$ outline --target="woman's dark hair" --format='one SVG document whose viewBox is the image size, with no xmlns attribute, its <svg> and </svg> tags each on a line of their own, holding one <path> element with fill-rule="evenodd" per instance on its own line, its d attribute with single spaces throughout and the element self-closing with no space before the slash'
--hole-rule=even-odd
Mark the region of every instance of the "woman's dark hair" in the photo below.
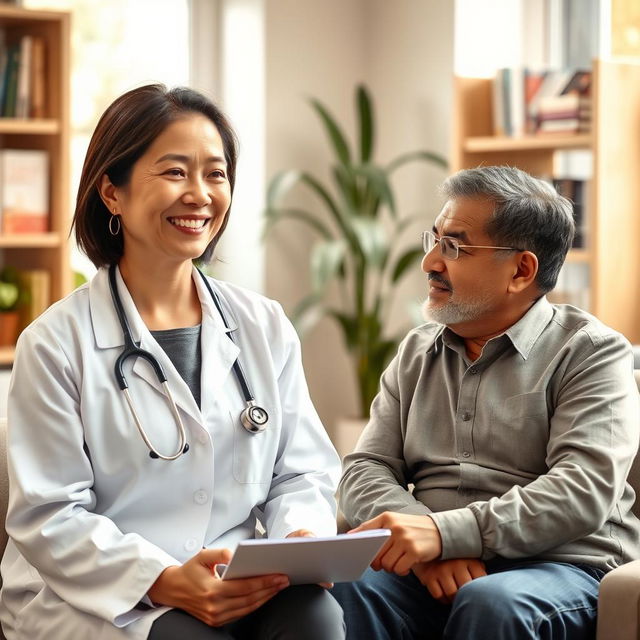
<svg viewBox="0 0 640 640">
<path fill-rule="evenodd" d="M 158 136 L 172 123 L 189 113 L 199 113 L 210 119 L 217 128 L 222 140 L 231 195 L 234 189 L 237 158 L 237 138 L 225 115 L 206 97 L 192 89 L 180 87 L 169 90 L 162 84 L 152 84 L 133 89 L 116 99 L 107 109 L 99 120 L 90 142 L 81 174 L 73 222 L 77 243 L 97 268 L 119 262 L 123 252 L 123 234 L 111 235 L 108 229 L 111 213 L 100 197 L 99 188 L 102 176 L 106 174 L 113 185 L 122 187 L 128 183 L 133 166 Z M 229 217 L 228 211 L 222 226 L 216 236 L 209 244 L 199 260 L 209 262 L 218 241 L 226 227 Z"/>
</svg>

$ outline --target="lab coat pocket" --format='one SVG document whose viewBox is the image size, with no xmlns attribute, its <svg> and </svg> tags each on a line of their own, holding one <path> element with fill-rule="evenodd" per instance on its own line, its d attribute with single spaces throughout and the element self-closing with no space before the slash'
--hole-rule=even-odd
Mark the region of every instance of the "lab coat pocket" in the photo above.
<svg viewBox="0 0 640 640">
<path fill-rule="evenodd" d="M 545 392 L 532 392 L 506 398 L 502 406 L 498 405 L 493 409 L 493 417 L 491 427 L 492 435 L 491 439 L 494 449 L 502 449 L 501 453 L 503 457 L 510 458 L 517 468 L 528 473 L 537 474 L 546 472 L 546 454 L 549 435 L 549 419 Z"/>
<path fill-rule="evenodd" d="M 269 412 L 271 417 L 266 429 L 257 433 L 249 433 L 241 423 L 239 415 L 235 415 L 230 412 L 230 418 L 233 430 L 233 474 L 236 481 L 245 484 L 253 484 L 268 483 L 272 480 L 276 458 L 280 430 L 273 426 L 273 413 Z"/>
</svg>

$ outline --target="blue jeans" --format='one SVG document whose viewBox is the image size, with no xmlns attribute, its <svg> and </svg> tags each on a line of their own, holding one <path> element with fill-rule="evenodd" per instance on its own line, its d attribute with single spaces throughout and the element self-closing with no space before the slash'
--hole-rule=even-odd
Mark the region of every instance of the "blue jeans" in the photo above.
<svg viewBox="0 0 640 640">
<path fill-rule="evenodd" d="M 443 605 L 431 597 L 428 591 L 412 573 L 404 577 L 368 569 L 359 582 L 336 584 L 331 593 L 344 609 L 348 640 L 417 640 L 441 638 L 448 640 L 521 640 L 533 639 L 556 640 L 584 640 L 595 637 L 598 588 L 604 572 L 596 568 L 563 563 L 525 560 L 513 561 L 498 559 L 486 562 L 488 575 L 471 581 L 459 589 L 452 605 Z"/>
</svg>

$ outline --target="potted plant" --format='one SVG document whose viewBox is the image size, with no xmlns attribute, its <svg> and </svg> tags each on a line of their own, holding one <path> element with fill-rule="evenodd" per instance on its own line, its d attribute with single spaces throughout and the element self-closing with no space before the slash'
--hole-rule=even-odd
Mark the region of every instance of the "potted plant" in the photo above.
<svg viewBox="0 0 640 640">
<path fill-rule="evenodd" d="M 284 219 L 295 219 L 307 225 L 318 235 L 310 254 L 311 292 L 296 306 L 292 319 L 302 333 L 324 315 L 333 318 L 342 329 L 345 344 L 352 356 L 358 385 L 361 417 L 368 417 L 371 402 L 377 391 L 380 376 L 397 348 L 401 335 L 390 335 L 385 324 L 398 283 L 423 255 L 422 249 L 417 241 L 408 246 L 400 238 L 410 224 L 419 220 L 424 224 L 425 216 L 401 216 L 397 210 L 391 178 L 397 170 L 409 163 L 423 161 L 442 169 L 447 169 L 447 161 L 437 153 L 421 150 L 404 153 L 384 165 L 374 160 L 375 125 L 372 101 L 366 88 L 361 85 L 356 88 L 358 142 L 357 153 L 352 147 L 338 122 L 320 101 L 312 98 L 311 105 L 321 120 L 335 157 L 331 165 L 332 185 L 328 185 L 307 172 L 292 170 L 278 172 L 267 186 L 266 231 L 275 223 Z M 285 197 L 295 185 L 302 185 L 316 196 L 320 207 L 317 212 L 286 205 Z M 326 294 L 333 283 L 338 285 L 340 304 L 333 305 Z"/>
<path fill-rule="evenodd" d="M 20 289 L 17 276 L 17 271 L 10 267 L 5 267 L 0 273 L 0 346 L 10 346 L 14 344 L 17 338 L 19 322 L 19 316 L 18 307 L 21 300 Z"/>
</svg>

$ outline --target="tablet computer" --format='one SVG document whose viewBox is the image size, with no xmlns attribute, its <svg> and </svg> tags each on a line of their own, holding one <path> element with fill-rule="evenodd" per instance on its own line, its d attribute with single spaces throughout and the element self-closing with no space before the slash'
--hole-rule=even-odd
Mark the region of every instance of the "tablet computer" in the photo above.
<svg viewBox="0 0 640 640">
<path fill-rule="evenodd" d="M 342 534 L 330 537 L 315 538 L 307 537 L 297 537 L 282 539 L 250 539 L 239 543 L 230 563 L 224 569 L 219 565 L 218 571 L 224 580 L 278 573 L 288 575 L 291 584 L 301 584 L 331 582 L 344 582 L 357 580 L 374 558 L 390 535 L 389 529 L 378 529 L 349 534 Z"/>
</svg>

